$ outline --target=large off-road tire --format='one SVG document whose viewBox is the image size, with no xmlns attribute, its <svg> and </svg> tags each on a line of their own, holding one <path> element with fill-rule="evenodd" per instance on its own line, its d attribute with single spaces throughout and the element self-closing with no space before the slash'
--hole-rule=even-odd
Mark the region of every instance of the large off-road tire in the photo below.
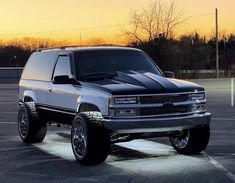
<svg viewBox="0 0 235 183">
<path fill-rule="evenodd" d="M 25 143 L 35 143 L 40 142 L 45 138 L 47 130 L 47 124 L 42 122 L 39 118 L 38 114 L 37 114 L 35 106 L 33 102 L 26 102 L 21 105 L 19 110 L 18 113 L 18 131 L 21 138 Z"/>
<path fill-rule="evenodd" d="M 72 149 L 75 157 L 81 164 L 88 165 L 95 165 L 104 162 L 108 155 L 110 147 L 110 136 L 108 131 L 102 126 L 101 122 L 100 122 L 102 118 L 99 112 L 84 112 L 77 114 L 72 124 L 71 135 L 71 139 Z"/>
<path fill-rule="evenodd" d="M 171 144 L 178 153 L 183 154 L 189 155 L 190 154 L 197 154 L 204 150 L 207 146 L 209 141 L 210 135 L 210 129 L 209 125 L 206 125 L 206 126 L 195 128 L 183 130 L 182 132 L 177 133 L 174 135 L 170 137 Z"/>
</svg>

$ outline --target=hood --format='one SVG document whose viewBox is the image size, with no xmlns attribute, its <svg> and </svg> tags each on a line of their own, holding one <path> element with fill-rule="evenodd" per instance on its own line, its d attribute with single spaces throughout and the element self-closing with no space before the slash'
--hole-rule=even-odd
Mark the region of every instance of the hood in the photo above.
<svg viewBox="0 0 235 183">
<path fill-rule="evenodd" d="M 111 79 L 105 78 L 102 80 L 97 81 L 81 82 L 82 86 L 85 86 L 104 91 L 113 95 L 125 95 L 146 94 L 151 94 L 168 93 L 191 92 L 195 91 L 196 90 L 200 91 L 204 91 L 204 88 L 194 83 L 182 80 L 166 78 L 152 73 L 146 72 L 142 72 L 130 71 L 125 73 L 123 72 L 118 72 L 116 77 L 115 77 Z"/>
</svg>

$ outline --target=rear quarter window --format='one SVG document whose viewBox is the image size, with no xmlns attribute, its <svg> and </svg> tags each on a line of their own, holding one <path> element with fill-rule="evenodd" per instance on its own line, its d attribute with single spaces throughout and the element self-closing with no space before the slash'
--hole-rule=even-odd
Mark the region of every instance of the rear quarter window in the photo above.
<svg viewBox="0 0 235 183">
<path fill-rule="evenodd" d="M 32 54 L 27 62 L 27 63 L 22 74 L 21 80 L 22 79 L 33 80 L 50 81 L 51 79 L 52 74 L 53 70 L 56 60 L 57 56 L 57 52 L 36 52 Z"/>
</svg>

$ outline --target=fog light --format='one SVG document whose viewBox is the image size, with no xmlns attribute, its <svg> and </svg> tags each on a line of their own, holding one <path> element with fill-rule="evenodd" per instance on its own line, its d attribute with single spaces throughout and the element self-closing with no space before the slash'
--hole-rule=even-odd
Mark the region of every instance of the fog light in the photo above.
<svg viewBox="0 0 235 183">
<path fill-rule="evenodd" d="M 136 116 L 137 114 L 137 110 L 135 109 L 121 109 L 119 110 L 120 109 L 116 110 L 116 116 Z"/>
<path fill-rule="evenodd" d="M 115 115 L 115 110 L 113 109 L 109 109 L 109 115 L 110 117 L 114 117 Z"/>
<path fill-rule="evenodd" d="M 205 105 L 203 104 L 196 104 L 192 105 L 192 110 L 191 111 L 196 113 L 201 112 L 203 112 L 205 109 Z"/>
</svg>

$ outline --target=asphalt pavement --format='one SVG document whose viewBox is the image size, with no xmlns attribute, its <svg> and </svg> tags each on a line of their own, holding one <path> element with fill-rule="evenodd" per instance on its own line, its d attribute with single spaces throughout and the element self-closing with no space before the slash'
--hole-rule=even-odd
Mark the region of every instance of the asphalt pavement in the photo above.
<svg viewBox="0 0 235 183">
<path fill-rule="evenodd" d="M 83 166 L 76 162 L 72 153 L 69 136 L 70 129 L 66 126 L 59 128 L 54 126 L 50 126 L 45 140 L 41 143 L 31 145 L 27 145 L 22 142 L 18 136 L 16 120 L 18 107 L 17 100 L 17 84 L 4 83 L 0 83 L 0 183 L 23 183 L 66 182 L 71 183 L 76 182 L 118 182 L 122 183 L 129 182 L 150 182 L 197 183 L 235 183 L 235 107 L 231 106 L 231 79 L 208 79 L 206 80 L 195 80 L 193 81 L 204 86 L 207 92 L 207 110 L 212 113 L 211 130 L 211 138 L 207 149 L 199 155 L 189 156 L 179 155 L 170 145 L 168 138 L 159 138 L 140 140 L 135 140 L 130 142 L 113 145 L 107 160 L 103 164 L 95 166 Z"/>
</svg>

